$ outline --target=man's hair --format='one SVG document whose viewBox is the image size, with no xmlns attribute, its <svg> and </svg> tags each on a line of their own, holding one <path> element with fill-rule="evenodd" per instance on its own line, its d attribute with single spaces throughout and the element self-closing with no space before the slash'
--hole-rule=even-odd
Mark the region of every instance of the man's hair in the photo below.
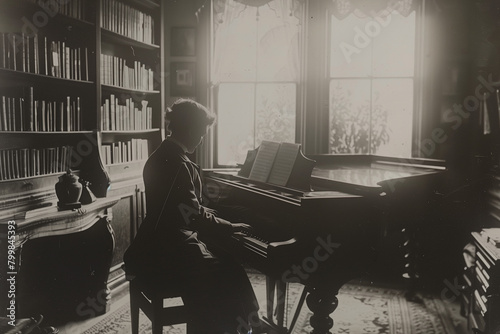
<svg viewBox="0 0 500 334">
<path fill-rule="evenodd" d="M 179 99 L 167 110 L 166 117 L 168 124 L 168 130 L 175 132 L 185 132 L 192 128 L 199 129 L 203 129 L 207 126 L 213 125 L 216 119 L 216 116 L 204 106 L 194 100 L 188 99 Z"/>
</svg>

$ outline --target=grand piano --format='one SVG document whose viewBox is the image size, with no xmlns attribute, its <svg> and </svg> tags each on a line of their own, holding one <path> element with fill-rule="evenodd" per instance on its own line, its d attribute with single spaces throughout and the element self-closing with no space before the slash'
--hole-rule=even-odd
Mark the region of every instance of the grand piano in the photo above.
<svg viewBox="0 0 500 334">
<path fill-rule="evenodd" d="M 446 169 L 440 161 L 386 158 L 375 156 L 354 156 L 320 155 L 305 157 L 298 148 L 294 157 L 281 161 L 267 162 L 267 169 L 281 168 L 276 178 L 271 170 L 268 177 L 254 171 L 263 168 L 261 159 L 279 159 L 279 154 L 263 154 L 262 145 L 254 151 L 249 151 L 245 163 L 237 169 L 212 169 L 204 171 L 204 204 L 218 211 L 219 215 L 232 221 L 244 221 L 252 226 L 252 232 L 234 236 L 232 241 L 218 245 L 266 275 L 268 295 L 266 325 L 279 333 L 289 333 L 296 322 L 296 314 L 288 325 L 284 323 L 285 307 L 279 296 L 283 296 L 288 282 L 296 282 L 304 285 L 304 292 L 299 301 L 299 310 L 305 300 L 312 313 L 310 323 L 315 334 L 328 333 L 333 324 L 330 314 L 337 308 L 337 294 L 342 285 L 354 278 L 373 271 L 379 247 L 388 224 L 387 209 L 390 204 L 411 213 L 421 208 L 419 204 L 428 202 Z M 277 298 L 276 312 L 273 305 L 275 289 Z"/>
</svg>

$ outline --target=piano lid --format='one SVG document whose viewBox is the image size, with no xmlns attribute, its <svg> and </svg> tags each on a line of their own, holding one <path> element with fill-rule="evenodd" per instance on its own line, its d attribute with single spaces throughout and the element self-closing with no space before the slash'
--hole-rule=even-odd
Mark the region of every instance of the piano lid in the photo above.
<svg viewBox="0 0 500 334">
<path fill-rule="evenodd" d="M 355 192 L 372 193 L 379 193 L 385 188 L 387 184 L 399 180 L 405 180 L 428 175 L 436 174 L 445 170 L 444 166 L 423 163 L 419 164 L 415 162 L 409 163 L 401 159 L 399 162 L 392 159 L 385 159 L 381 157 L 371 156 L 356 157 L 344 156 L 332 156 L 330 162 L 323 156 L 318 159 L 322 162 L 312 170 L 312 180 L 313 186 L 337 186 L 344 190 L 349 189 Z"/>
</svg>

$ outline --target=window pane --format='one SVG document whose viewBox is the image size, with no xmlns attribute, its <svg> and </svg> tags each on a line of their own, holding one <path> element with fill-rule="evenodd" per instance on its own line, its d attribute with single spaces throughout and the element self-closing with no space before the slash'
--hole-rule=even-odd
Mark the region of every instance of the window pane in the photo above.
<svg viewBox="0 0 500 334">
<path fill-rule="evenodd" d="M 254 81 L 256 77 L 257 53 L 256 49 L 257 41 L 257 30 L 256 9 L 251 7 L 238 13 L 239 17 L 219 25 L 215 33 L 214 78 L 215 82 L 228 81 Z"/>
<path fill-rule="evenodd" d="M 254 103 L 255 99 L 254 88 L 254 84 L 222 84 L 219 86 L 218 99 L 217 141 L 217 160 L 219 164 L 226 165 L 233 165 L 244 162 L 247 151 L 254 148 Z"/>
<path fill-rule="evenodd" d="M 413 113 L 413 80 L 409 79 L 377 79 L 373 80 L 372 111 L 372 141 L 371 139 L 372 154 L 402 157 L 411 157 Z"/>
<path fill-rule="evenodd" d="M 408 17 L 404 17 L 394 10 L 386 17 L 380 19 L 381 25 L 375 20 L 372 28 L 375 33 L 378 25 L 380 34 L 374 34 L 373 43 L 373 76 L 378 77 L 408 77 L 414 75 L 415 45 L 415 12 L 412 12 Z"/>
<path fill-rule="evenodd" d="M 294 81 L 298 77 L 299 55 L 298 47 L 299 39 L 299 19 L 294 16 L 290 16 L 288 11 L 283 12 L 279 5 L 279 2 L 275 1 L 268 6 L 259 7 L 258 31 L 259 37 L 257 53 L 258 51 L 258 81 Z"/>
<path fill-rule="evenodd" d="M 330 122 L 329 133 L 330 153 L 341 153 L 364 154 L 369 153 L 370 117 L 370 80 L 366 79 L 335 79 L 330 81 Z"/>
<path fill-rule="evenodd" d="M 332 77 L 366 77 L 371 74 L 372 54 L 371 38 L 367 37 L 364 31 L 365 27 L 372 20 L 369 18 L 361 18 L 351 13 L 349 16 L 341 20 L 332 16 L 331 29 L 330 75 Z"/>
<path fill-rule="evenodd" d="M 256 146 L 260 145 L 262 140 L 269 140 L 283 142 L 295 142 L 295 130 L 296 84 L 257 84 L 257 94 L 256 99 L 257 103 L 256 114 Z"/>
</svg>

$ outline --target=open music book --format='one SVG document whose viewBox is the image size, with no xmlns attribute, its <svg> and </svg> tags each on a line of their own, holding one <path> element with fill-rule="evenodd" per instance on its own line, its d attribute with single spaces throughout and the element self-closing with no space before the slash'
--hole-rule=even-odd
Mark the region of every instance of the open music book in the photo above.
<svg viewBox="0 0 500 334">
<path fill-rule="evenodd" d="M 270 183 L 282 186 L 286 186 L 291 174 L 300 149 L 300 145 L 293 143 L 281 143 L 270 141 L 262 141 L 254 161 L 249 177 L 250 180 Z"/>
</svg>

